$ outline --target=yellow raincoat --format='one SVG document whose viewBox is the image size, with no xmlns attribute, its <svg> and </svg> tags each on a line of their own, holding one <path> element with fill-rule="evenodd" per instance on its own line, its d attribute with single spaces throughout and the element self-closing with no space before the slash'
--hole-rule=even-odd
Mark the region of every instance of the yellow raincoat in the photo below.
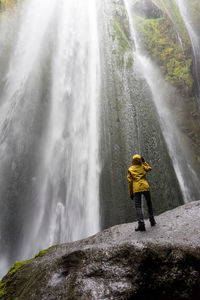
<svg viewBox="0 0 200 300">
<path fill-rule="evenodd" d="M 134 154 L 132 161 L 132 166 L 128 169 L 127 180 L 128 178 L 129 188 L 129 195 L 132 196 L 136 193 L 139 192 L 149 191 L 150 189 L 149 185 L 145 177 L 146 173 L 152 169 L 146 162 L 142 162 L 142 159 L 140 155 L 136 154 L 135 156 Z"/>
</svg>

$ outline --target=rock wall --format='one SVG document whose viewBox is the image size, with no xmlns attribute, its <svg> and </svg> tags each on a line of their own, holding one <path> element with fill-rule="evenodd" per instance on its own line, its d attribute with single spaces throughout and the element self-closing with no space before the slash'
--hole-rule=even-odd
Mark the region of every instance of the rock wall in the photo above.
<svg viewBox="0 0 200 300">
<path fill-rule="evenodd" d="M 133 13 L 142 49 L 159 67 L 165 79 L 170 85 L 174 87 L 175 91 L 174 95 L 170 95 L 171 98 L 169 102 L 171 107 L 171 111 L 174 116 L 177 126 L 183 134 L 183 138 L 190 144 L 190 148 L 197 165 L 197 172 L 200 173 L 200 136 L 199 132 L 200 120 L 200 114 L 196 97 L 196 76 L 194 69 L 195 59 L 190 39 L 183 19 L 176 1 L 174 0 L 157 1 L 146 0 L 133 2 Z M 196 1 L 191 1 L 188 8 L 193 20 L 193 27 L 196 29 L 200 21 L 200 8 Z"/>
<path fill-rule="evenodd" d="M 122 0 L 113 1 L 112 8 L 109 12 L 110 20 L 106 20 L 110 27 L 103 30 L 104 38 L 107 30 L 109 38 L 105 42 L 102 37 L 104 47 L 102 56 L 105 63 L 103 70 L 102 114 L 101 119 L 103 124 L 101 149 L 102 155 L 102 169 L 100 185 L 101 201 L 101 216 L 103 228 L 125 221 L 131 221 L 134 216 L 132 208 L 127 196 L 127 189 L 126 174 L 133 153 L 140 151 L 153 167 L 153 171 L 149 178 L 151 185 L 156 212 L 161 212 L 181 204 L 183 200 L 163 136 L 158 123 L 158 117 L 155 111 L 151 93 L 147 85 L 137 74 L 134 58 L 134 41 L 131 37 L 127 13 Z M 194 61 L 191 44 L 187 31 L 176 2 L 171 0 L 159 1 L 140 1 L 132 0 L 132 15 L 137 29 L 137 33 L 143 53 L 151 58 L 158 67 L 170 88 L 168 93 L 163 101 L 168 100 L 172 117 L 180 133 L 180 137 L 188 151 L 188 161 L 199 175 L 200 173 L 200 136 L 199 132 L 200 122 L 200 116 L 195 96 L 195 79 L 192 68 Z M 168 190 L 169 185 L 173 190 Z M 166 173 L 160 173 L 164 169 Z"/>
</svg>

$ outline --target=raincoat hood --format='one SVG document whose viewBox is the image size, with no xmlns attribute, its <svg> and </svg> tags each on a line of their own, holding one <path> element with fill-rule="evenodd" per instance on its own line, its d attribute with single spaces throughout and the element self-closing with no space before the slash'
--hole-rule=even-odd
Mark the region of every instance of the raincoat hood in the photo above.
<svg viewBox="0 0 200 300">
<path fill-rule="evenodd" d="M 132 159 L 132 165 L 141 165 L 142 163 L 142 159 L 140 155 L 138 154 L 137 154 L 133 156 Z"/>
</svg>

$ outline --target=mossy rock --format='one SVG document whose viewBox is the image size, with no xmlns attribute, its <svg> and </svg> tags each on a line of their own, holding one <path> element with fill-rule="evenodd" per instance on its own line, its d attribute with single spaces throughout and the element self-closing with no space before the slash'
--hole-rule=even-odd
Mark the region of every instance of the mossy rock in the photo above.
<svg viewBox="0 0 200 300">
<path fill-rule="evenodd" d="M 194 82 L 192 74 L 192 53 L 191 48 L 186 45 L 184 50 L 180 43 L 179 39 L 173 27 L 171 22 L 166 15 L 162 18 L 150 19 L 146 19 L 136 16 L 135 16 L 138 33 L 140 40 L 140 44 L 142 45 L 143 51 L 147 53 L 160 67 L 166 80 L 180 91 L 183 95 L 193 95 L 194 91 Z"/>
<path fill-rule="evenodd" d="M 49 252 L 49 250 L 57 247 L 57 245 L 52 245 L 54 246 L 50 246 L 49 248 L 39 251 L 39 253 L 35 255 L 34 259 L 35 258 L 37 258 L 42 257 Z"/>
<path fill-rule="evenodd" d="M 116 56 L 117 64 L 119 68 L 131 68 L 133 63 L 132 47 L 131 42 L 128 21 L 125 8 L 121 3 L 114 3 L 114 8 L 115 14 L 113 19 L 110 25 L 110 34 L 112 39 L 113 45 L 113 47 L 112 54 Z"/>
<path fill-rule="evenodd" d="M 14 298 L 22 294 L 23 294 L 23 287 L 21 291 L 20 287 L 21 281 L 20 283 L 21 277 L 17 276 L 19 270 L 20 270 L 25 274 L 29 274 L 29 268 L 32 263 L 34 263 L 43 258 L 44 258 L 44 256 L 49 254 L 50 250 L 57 247 L 57 245 L 53 245 L 47 249 L 40 251 L 38 254 L 37 253 L 33 259 L 21 261 L 16 261 L 15 263 L 5 276 L 3 278 L 1 282 L 0 280 L 0 300 L 9 299 L 16 299 Z M 15 289 L 20 293 L 16 295 L 16 293 Z M 34 281 L 34 277 L 33 275 L 33 279 Z"/>
<path fill-rule="evenodd" d="M 0 298 L 1 300 L 6 299 L 8 299 L 7 294 L 9 289 L 9 293 L 10 297 L 14 297 L 15 293 L 15 289 L 13 287 L 11 290 L 10 286 L 11 282 L 13 283 L 15 276 L 16 272 L 24 266 L 32 262 L 32 258 L 31 260 L 20 261 L 16 261 L 12 268 L 11 268 L 7 274 L 0 283 Z"/>
</svg>

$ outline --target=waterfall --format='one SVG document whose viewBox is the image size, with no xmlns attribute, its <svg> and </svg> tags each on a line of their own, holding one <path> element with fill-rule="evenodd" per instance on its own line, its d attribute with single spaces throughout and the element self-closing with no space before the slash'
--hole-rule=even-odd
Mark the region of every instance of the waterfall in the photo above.
<svg viewBox="0 0 200 300">
<path fill-rule="evenodd" d="M 159 123 L 159 118 L 154 105 L 150 89 L 144 77 L 136 66 L 136 62 L 134 48 L 134 42 L 131 36 L 127 20 L 127 14 L 124 8 L 122 1 L 115 1 L 113 2 L 104 0 L 101 4 L 100 28 L 101 28 L 101 62 L 102 75 L 101 112 L 101 149 L 100 147 L 101 161 L 100 192 L 101 220 L 102 227 L 106 228 L 119 223 L 130 222 L 135 219 L 134 213 L 133 202 L 129 200 L 126 177 L 128 168 L 131 164 L 133 153 L 141 153 L 154 169 L 148 177 L 151 186 L 152 196 L 156 214 L 168 209 L 172 208 L 183 203 L 183 199 L 171 159 Z"/>
<path fill-rule="evenodd" d="M 194 71 L 196 79 L 197 91 L 197 96 L 199 108 L 200 108 L 200 38 L 199 29 L 195 28 L 193 21 L 194 22 L 193 18 L 191 14 L 191 6 L 189 6 L 187 1 L 183 0 L 176 0 L 186 27 L 191 41 L 192 49 L 193 47 L 194 63 Z"/>
<path fill-rule="evenodd" d="M 147 12 L 150 1 L 124 0 L 25 0 L 17 2 L 16 8 L 0 16 L 0 70 L 2 75 L 0 81 L 0 276 L 4 275 L 15 260 L 23 260 L 54 244 L 68 242 L 84 238 L 112 225 L 127 222 L 131 222 L 135 219 L 133 203 L 129 198 L 126 175 L 132 159 L 132 155 L 139 152 L 152 165 L 152 172 L 147 176 L 150 184 L 153 204 L 156 214 L 193 200 L 197 200 L 200 194 L 198 156 L 198 133 L 192 131 L 198 121 L 198 115 L 193 113 L 196 107 L 195 99 L 190 102 L 190 96 L 182 101 L 183 94 L 164 77 L 162 69 L 144 48 L 135 19 L 134 4 L 139 3 L 137 7 L 143 17 L 142 4 Z M 159 1 L 151 0 L 158 10 L 156 18 L 161 19 L 169 26 L 173 23 L 173 38 L 180 43 L 180 53 L 183 63 L 186 53 L 186 47 L 191 56 L 189 37 L 186 37 L 188 45 L 185 47 L 181 29 L 182 19 L 176 22 L 177 12 L 171 17 L 160 15 Z M 181 127 L 185 116 L 189 116 L 189 125 Z M 168 9 L 165 4 L 172 0 L 161 1 L 164 9 Z M 191 87 L 193 82 L 192 76 L 187 69 Z M 192 136 L 184 132 L 191 127 Z M 185 84 L 178 79 L 179 88 Z M 181 120 L 175 120 L 178 111 Z M 190 104 L 193 108 L 185 115 Z"/>
<path fill-rule="evenodd" d="M 18 30 L 16 43 L 11 46 L 10 54 L 0 58 L 8 61 L 2 82 L 0 110 L 1 117 L 0 124 L 1 137 L 0 142 L 0 237 L 1 276 L 16 259 L 24 259 L 53 244 L 72 241 L 86 237 L 99 231 L 99 178 L 100 166 L 98 150 L 99 146 L 98 113 L 100 90 L 100 67 L 99 44 L 97 25 L 97 11 L 96 2 L 92 0 L 85 1 L 79 0 L 28 0 L 20 7 L 21 15 L 15 20 Z"/>
<path fill-rule="evenodd" d="M 135 49 L 133 54 L 137 63 L 138 68 L 150 87 L 153 98 L 153 100 L 159 116 L 160 124 L 174 168 L 182 193 L 185 202 L 196 200 L 200 193 L 199 180 L 197 175 L 190 162 L 191 153 L 188 146 L 184 140 L 180 131 L 175 122 L 175 118 L 170 103 L 170 98 L 174 94 L 172 87 L 164 80 L 160 71 L 156 65 L 144 52 L 138 36 L 134 20 L 133 11 L 129 0 L 123 0 L 127 11 L 132 39 L 135 45 Z"/>
</svg>

